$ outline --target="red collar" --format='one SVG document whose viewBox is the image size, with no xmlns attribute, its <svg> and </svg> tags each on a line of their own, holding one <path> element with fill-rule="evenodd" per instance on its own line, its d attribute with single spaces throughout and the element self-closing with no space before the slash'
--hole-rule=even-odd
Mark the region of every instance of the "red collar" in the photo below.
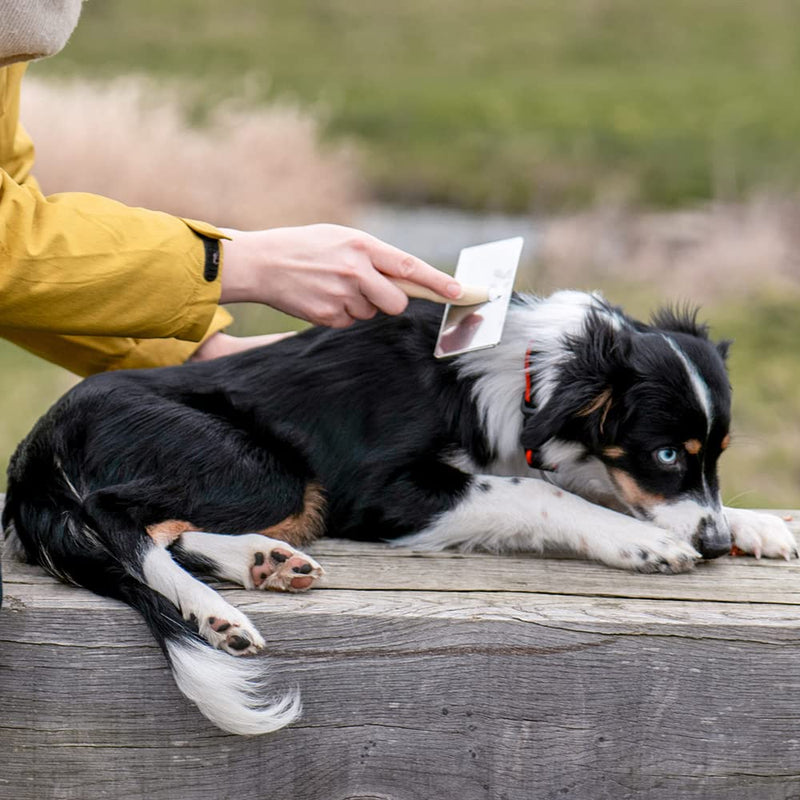
<svg viewBox="0 0 800 800">
<path fill-rule="evenodd" d="M 535 413 L 532 391 L 531 362 L 531 357 L 533 346 L 531 342 L 526 349 L 524 361 L 525 379 L 525 385 L 522 408 L 524 417 Z M 525 453 L 526 462 L 532 467 L 534 466 L 532 450 L 526 448 Z"/>
</svg>

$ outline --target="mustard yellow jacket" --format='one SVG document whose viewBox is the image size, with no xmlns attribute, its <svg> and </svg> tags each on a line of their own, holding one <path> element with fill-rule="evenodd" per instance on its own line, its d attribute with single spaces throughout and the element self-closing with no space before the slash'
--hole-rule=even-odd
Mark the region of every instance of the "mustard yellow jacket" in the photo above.
<svg viewBox="0 0 800 800">
<path fill-rule="evenodd" d="M 20 84 L 26 64 L 16 64 L 0 69 L 0 336 L 80 375 L 113 369 L 168 365 L 185 361 L 203 340 L 232 321 L 228 313 L 218 306 L 221 269 L 206 269 L 206 243 L 200 235 L 214 241 L 225 237 L 211 225 L 144 209 L 132 208 L 100 196 L 77 192 L 44 196 L 31 173 L 34 157 L 33 144 L 19 122 Z"/>
</svg>

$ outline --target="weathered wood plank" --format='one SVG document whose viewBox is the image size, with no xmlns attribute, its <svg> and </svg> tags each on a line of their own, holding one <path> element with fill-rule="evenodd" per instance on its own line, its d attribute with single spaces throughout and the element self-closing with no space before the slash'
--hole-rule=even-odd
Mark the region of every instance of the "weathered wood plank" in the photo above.
<svg viewBox="0 0 800 800">
<path fill-rule="evenodd" d="M 351 589 L 369 591 L 390 589 L 398 591 L 485 592 L 527 592 L 539 594 L 690 600 L 717 602 L 743 602 L 800 605 L 800 561 L 728 557 L 701 563 L 690 573 L 679 575 L 642 575 L 622 572 L 600 565 L 567 559 L 543 559 L 525 555 L 493 557 L 475 553 L 423 553 L 371 543 L 353 543 L 340 540 L 325 540 L 307 549 L 327 570 L 316 591 Z M 28 580 L 52 587 L 52 581 L 37 568 L 22 566 Z M 11 586 L 19 573 L 10 571 L 4 581 Z"/>
<path fill-rule="evenodd" d="M 785 616 L 771 625 L 780 635 L 771 642 L 762 629 L 764 607 L 727 606 L 727 614 L 709 620 L 702 637 L 693 632 L 689 608 L 662 610 L 678 603 L 646 602 L 633 626 L 610 600 L 582 601 L 590 606 L 576 627 L 577 605 L 566 620 L 554 597 L 506 597 L 505 608 L 517 603 L 517 618 L 506 619 L 469 594 L 458 617 L 408 607 L 407 593 L 384 593 L 375 617 L 375 599 L 354 591 L 340 613 L 288 615 L 273 604 L 299 598 L 267 597 L 248 610 L 272 639 L 271 656 L 278 684 L 301 683 L 308 711 L 299 726 L 266 739 L 245 740 L 220 734 L 194 713 L 172 687 L 158 653 L 131 612 L 116 605 L 97 620 L 89 643 L 84 625 L 67 628 L 55 623 L 49 610 L 24 622 L 35 627 L 39 641 L 23 643 L 6 653 L 6 641 L 29 638 L 13 631 L 28 610 L 11 613 L 1 627 L 4 722 L 0 724 L 0 743 L 9 735 L 3 724 L 11 716 L 24 722 L 13 733 L 12 758 L 3 775 L 16 789 L 0 797 L 206 797 L 209 785 L 219 797 L 262 797 L 248 773 L 266 770 L 273 796 L 322 797 L 549 797 L 554 796 L 623 797 L 647 790 L 647 797 L 681 797 L 681 781 L 703 779 L 705 797 L 784 797 L 782 781 L 800 761 L 796 727 L 800 712 L 796 661 L 800 647 L 800 619 Z M 43 775 L 32 774 L 30 757 L 47 741 L 46 774 L 59 791 L 43 794 Z M 684 624 L 665 633 L 661 622 L 677 614 Z M 99 770 L 106 780 L 93 786 L 84 779 Z M 247 778 L 223 766 L 233 758 Z M 215 770 L 224 769 L 226 785 L 220 790 Z M 402 612 L 387 623 L 393 605 Z"/>
<path fill-rule="evenodd" d="M 487 559 L 475 555 L 439 554 L 435 557 L 404 553 L 402 562 L 381 552 L 322 554 L 313 549 L 313 554 L 329 571 L 320 588 L 374 590 L 385 588 L 409 591 L 507 591 L 594 596 L 700 600 L 723 602 L 767 602 L 800 605 L 800 563 L 746 558 L 729 558 L 702 563 L 691 573 L 675 576 L 626 574 L 622 576 L 606 567 L 569 560 L 552 560 L 529 557 Z"/>
<path fill-rule="evenodd" d="M 525 554 L 488 559 L 483 554 L 454 552 L 432 553 L 324 538 L 308 549 L 329 571 L 320 588 L 373 590 L 390 589 L 410 591 L 507 591 L 596 596 L 699 600 L 726 602 L 767 602 L 797 605 L 800 601 L 800 561 L 730 557 L 702 563 L 690 574 L 669 576 L 621 573 L 603 566 L 567 559 L 543 559 Z M 791 517 L 790 525 L 797 538 L 800 533 L 800 514 L 776 510 L 780 516 Z"/>
<path fill-rule="evenodd" d="M 283 797 L 322 800 L 353 798 L 505 800 L 636 798 L 784 799 L 800 796 L 800 630 L 796 565 L 740 558 L 704 565 L 691 576 L 635 576 L 577 562 L 450 554 L 417 556 L 376 546 L 327 541 L 314 546 L 330 573 L 328 588 L 293 597 L 224 588 L 227 598 L 247 612 L 265 635 L 276 688 L 300 685 L 306 710 L 300 723 L 272 736 L 250 739 L 223 734 L 205 721 L 174 687 L 162 658 L 136 614 L 120 604 L 54 582 L 34 568 L 5 564 L 7 603 L 0 615 L 0 800 L 178 799 Z M 604 588 L 603 596 L 591 596 L 588 586 Z"/>
<path fill-rule="evenodd" d="M 377 590 L 366 592 L 358 590 L 312 591 L 306 594 L 255 593 L 216 584 L 226 599 L 248 614 L 269 613 L 288 616 L 313 615 L 317 617 L 366 617 L 376 620 L 383 632 L 383 621 L 401 618 L 432 618 L 489 621 L 509 618 L 532 624 L 547 624 L 551 614 L 556 614 L 560 624 L 577 626 L 589 622 L 597 631 L 606 626 L 613 633 L 637 633 L 643 624 L 657 625 L 663 628 L 681 628 L 680 634 L 689 635 L 693 629 L 698 635 L 711 636 L 711 628 L 752 626 L 760 631 L 759 641 L 777 641 L 765 638 L 800 625 L 800 612 L 789 603 L 728 603 L 619 597 L 593 597 L 512 592 L 448 592 Z M 54 582 L 34 568 L 26 565 L 8 564 L 6 609 L 10 611 L 35 610 L 43 613 L 43 621 L 60 628 L 63 614 L 109 613 L 123 608 L 115 601 Z M 47 628 L 37 627 L 27 633 L 31 642 L 41 641 Z M 62 614 L 48 617 L 55 610 Z"/>
</svg>

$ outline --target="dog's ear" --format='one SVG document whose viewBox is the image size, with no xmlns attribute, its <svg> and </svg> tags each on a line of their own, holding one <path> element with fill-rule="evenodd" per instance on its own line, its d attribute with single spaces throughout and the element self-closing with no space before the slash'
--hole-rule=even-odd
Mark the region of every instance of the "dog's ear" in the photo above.
<svg viewBox="0 0 800 800">
<path fill-rule="evenodd" d="M 568 340 L 563 362 L 557 367 L 558 375 L 549 398 L 543 407 L 525 415 L 521 440 L 522 447 L 529 453 L 529 464 L 546 470 L 553 466 L 542 462 L 541 448 L 550 440 L 556 439 L 583 444 L 594 450 L 599 449 L 603 442 L 613 441 L 624 411 L 620 400 L 635 379 L 631 363 L 632 340 L 630 332 L 612 327 L 606 320 L 591 318 L 583 333 Z"/>
</svg>

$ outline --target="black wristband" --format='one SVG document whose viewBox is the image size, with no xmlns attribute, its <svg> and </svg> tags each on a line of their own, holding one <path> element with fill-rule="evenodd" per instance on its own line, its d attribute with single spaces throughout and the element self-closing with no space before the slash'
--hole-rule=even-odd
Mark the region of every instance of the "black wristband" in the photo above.
<svg viewBox="0 0 800 800">
<path fill-rule="evenodd" d="M 220 258 L 220 245 L 218 239 L 208 237 L 198 233 L 204 245 L 205 255 L 204 270 L 203 274 L 204 278 L 207 282 L 211 282 L 215 280 L 219 274 Z"/>
</svg>

